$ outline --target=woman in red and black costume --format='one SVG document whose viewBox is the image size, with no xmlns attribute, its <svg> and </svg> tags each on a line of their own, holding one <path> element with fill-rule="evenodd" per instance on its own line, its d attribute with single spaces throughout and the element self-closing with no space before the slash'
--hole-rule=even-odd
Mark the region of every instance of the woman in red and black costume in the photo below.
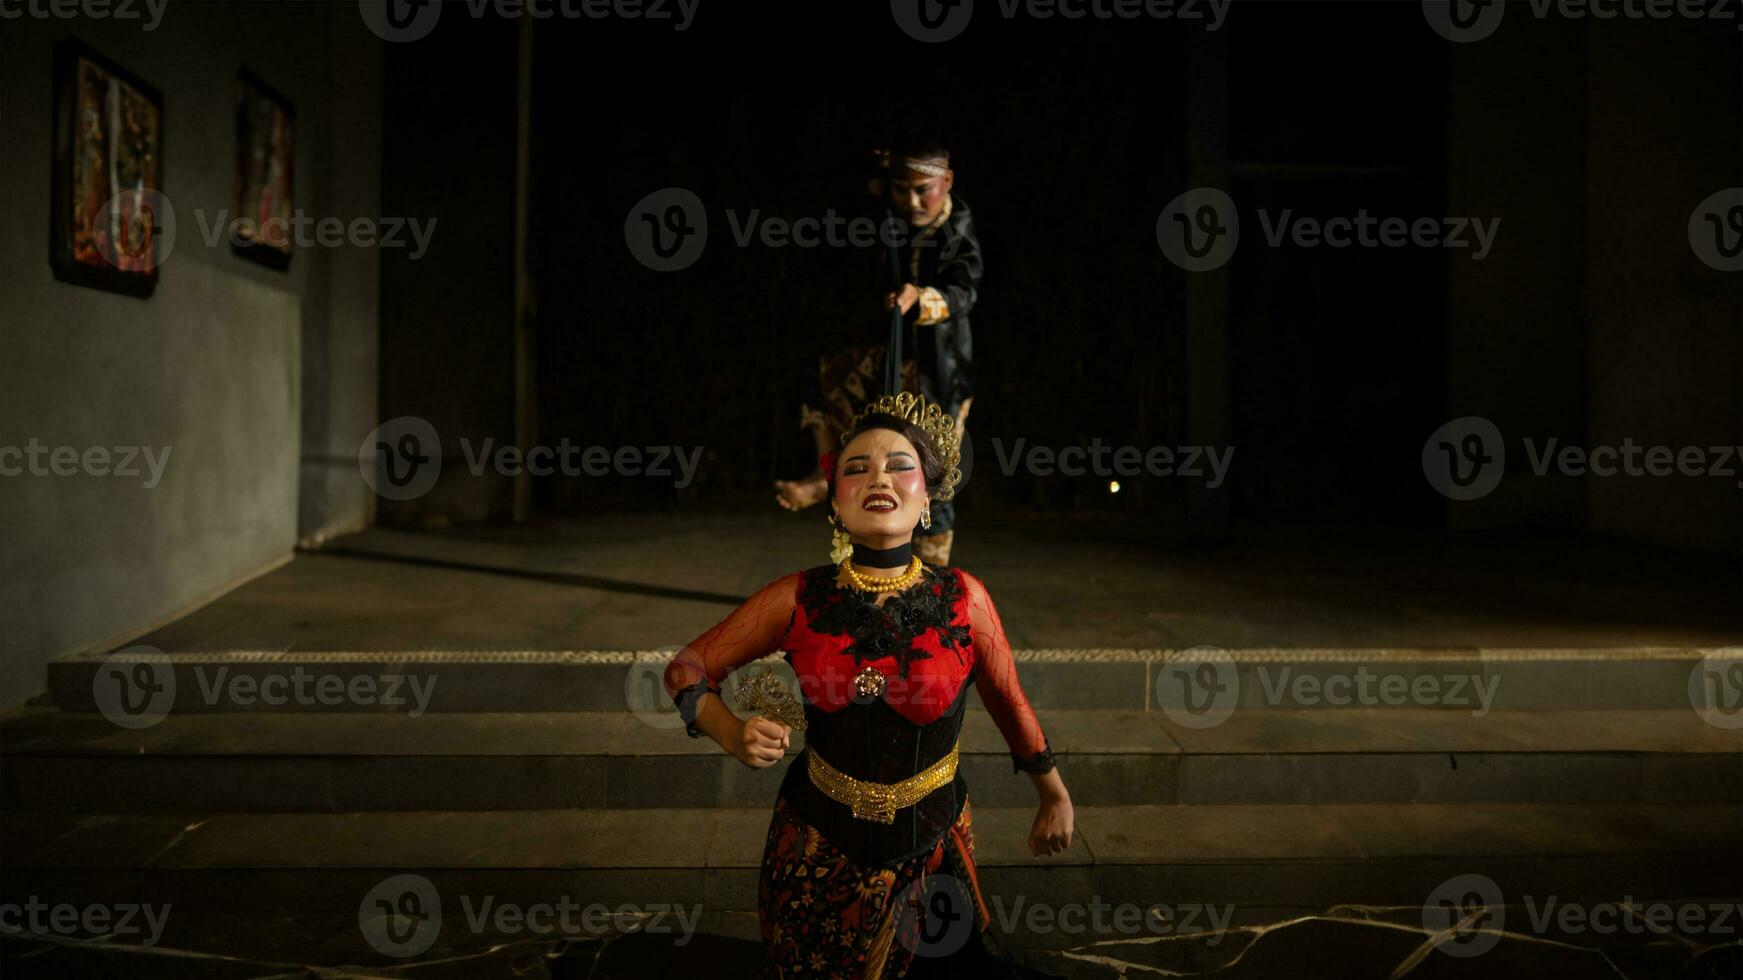
<svg viewBox="0 0 1743 980">
<path fill-rule="evenodd" d="M 909 392 L 873 401 L 843 437 L 843 449 L 824 459 L 839 561 L 782 577 L 765 587 L 678 654 L 666 670 L 665 683 L 693 738 L 706 734 L 751 769 L 777 765 L 791 742 L 791 727 L 760 715 L 740 720 L 719 697 L 721 682 L 734 670 L 780 649 L 800 681 L 806 737 L 805 754 L 790 766 L 779 788 L 760 871 L 757 913 L 768 956 L 763 977 L 1047 977 L 1015 964 L 984 942 L 990 916 L 977 879 L 968 786 L 954 764 L 971 681 L 1010 749 L 1014 772 L 1029 773 L 1040 804 L 1027 843 L 1032 856 L 1056 855 L 1071 844 L 1075 815 L 1047 739 L 1019 684 L 1015 663 L 996 609 L 982 582 L 958 568 L 929 565 L 911 554 L 915 528 L 929 522 L 931 501 L 950 499 L 960 478 L 954 419 Z M 897 793 L 895 798 L 844 790 L 842 777 L 854 787 Z M 955 929 L 947 911 L 956 902 Z"/>
</svg>

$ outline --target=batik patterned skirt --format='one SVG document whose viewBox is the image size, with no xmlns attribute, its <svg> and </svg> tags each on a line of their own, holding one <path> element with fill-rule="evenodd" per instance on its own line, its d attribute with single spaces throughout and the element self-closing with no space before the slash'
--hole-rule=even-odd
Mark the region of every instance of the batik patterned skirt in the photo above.
<svg viewBox="0 0 1743 980">
<path fill-rule="evenodd" d="M 976 946 L 990 919 L 980 892 L 973 856 L 972 806 L 966 798 L 956 821 L 931 850 L 893 865 L 865 873 L 778 797 L 776 801 L 762 863 L 758 899 L 759 922 L 767 954 L 761 978 L 769 980 L 800 978 L 853 978 L 857 980 L 887 980 L 909 976 L 920 947 L 918 917 L 899 915 L 898 903 L 913 897 L 908 887 L 932 874 L 953 874 L 969 895 L 975 911 L 974 928 Z"/>
<path fill-rule="evenodd" d="M 843 349 L 818 358 L 815 376 L 807 378 L 802 394 L 807 407 L 820 411 L 835 435 L 844 432 L 869 402 L 882 394 L 882 379 L 886 350 L 884 344 Z M 920 392 L 916 361 L 910 356 L 902 361 L 902 389 L 911 392 Z"/>
</svg>

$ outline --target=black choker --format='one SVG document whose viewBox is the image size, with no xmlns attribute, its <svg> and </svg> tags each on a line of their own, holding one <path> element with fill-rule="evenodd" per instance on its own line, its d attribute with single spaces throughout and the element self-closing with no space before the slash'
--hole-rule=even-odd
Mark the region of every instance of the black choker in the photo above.
<svg viewBox="0 0 1743 980">
<path fill-rule="evenodd" d="M 912 556 L 912 541 L 893 548 L 879 550 L 856 542 L 852 546 L 852 562 L 860 567 L 877 569 L 888 568 L 905 568 L 910 564 Z"/>
</svg>

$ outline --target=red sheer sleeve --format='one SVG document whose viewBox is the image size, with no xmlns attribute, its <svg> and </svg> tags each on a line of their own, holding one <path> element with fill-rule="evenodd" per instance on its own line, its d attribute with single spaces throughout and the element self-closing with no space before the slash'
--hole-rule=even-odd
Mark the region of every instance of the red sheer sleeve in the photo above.
<svg viewBox="0 0 1743 980">
<path fill-rule="evenodd" d="M 705 690 L 720 694 L 720 684 L 734 669 L 776 651 L 784 640 L 795 614 L 797 590 L 802 573 L 793 573 L 769 584 L 675 655 L 664 672 L 664 689 L 676 704 L 690 737 L 706 734 L 694 725 L 698 703 Z"/>
<path fill-rule="evenodd" d="M 1010 750 L 1015 771 L 1046 773 L 1055 768 L 1055 760 L 1047 738 L 1021 688 L 1013 655 L 996 609 L 982 582 L 963 571 L 962 576 L 976 660 L 976 690 L 1003 735 Z"/>
</svg>

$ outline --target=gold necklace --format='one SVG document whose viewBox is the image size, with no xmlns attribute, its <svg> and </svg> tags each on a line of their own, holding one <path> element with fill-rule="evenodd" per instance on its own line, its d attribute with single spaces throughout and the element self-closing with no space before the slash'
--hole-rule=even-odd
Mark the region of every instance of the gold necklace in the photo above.
<svg viewBox="0 0 1743 980">
<path fill-rule="evenodd" d="M 918 555 L 912 557 L 908 570 L 896 577 L 884 578 L 869 576 L 859 572 L 853 567 L 850 557 L 842 561 L 839 567 L 856 589 L 867 592 L 876 593 L 888 591 L 898 592 L 906 589 L 919 580 L 923 573 L 923 562 Z"/>
</svg>

